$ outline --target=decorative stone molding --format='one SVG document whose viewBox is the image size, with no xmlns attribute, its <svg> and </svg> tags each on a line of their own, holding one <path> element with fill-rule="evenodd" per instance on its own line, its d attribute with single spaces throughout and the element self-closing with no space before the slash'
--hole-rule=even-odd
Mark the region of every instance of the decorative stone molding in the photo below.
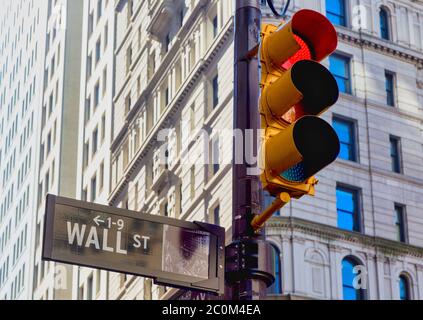
<svg viewBox="0 0 423 320">
<path fill-rule="evenodd" d="M 275 232 L 292 233 L 302 233 L 306 235 L 312 235 L 329 242 L 336 241 L 342 241 L 351 243 L 374 249 L 376 248 L 379 255 L 381 254 L 394 257 L 405 256 L 409 256 L 419 258 L 423 258 L 423 248 L 402 243 L 378 237 L 374 237 L 358 233 L 346 231 L 327 225 L 320 224 L 305 220 L 291 217 L 273 217 L 266 225 L 267 234 L 272 236 Z M 337 251 L 337 246 L 334 247 Z M 333 247 L 330 243 L 329 245 Z"/>
<path fill-rule="evenodd" d="M 423 55 L 417 51 L 394 43 L 385 41 L 365 33 L 361 33 L 351 30 L 338 28 L 338 38 L 342 41 L 346 42 L 352 45 L 360 47 L 365 47 L 384 54 L 393 56 L 402 60 L 413 63 L 419 68 L 423 68 Z"/>
</svg>

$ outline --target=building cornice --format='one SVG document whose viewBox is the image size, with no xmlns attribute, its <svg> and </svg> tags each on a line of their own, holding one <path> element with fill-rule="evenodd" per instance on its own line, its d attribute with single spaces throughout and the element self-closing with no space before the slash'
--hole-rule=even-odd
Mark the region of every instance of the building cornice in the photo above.
<svg viewBox="0 0 423 320">
<path fill-rule="evenodd" d="M 387 41 L 374 36 L 368 34 L 364 32 L 360 32 L 347 28 L 337 27 L 337 31 L 339 40 L 358 47 L 365 47 L 369 49 L 373 50 L 386 55 L 390 55 L 396 58 L 410 63 L 414 63 L 419 69 L 423 69 L 423 54 L 413 49 L 403 46 L 397 44 L 391 41 Z"/>
<path fill-rule="evenodd" d="M 378 252 L 391 256 L 410 256 L 418 258 L 423 258 L 423 248 L 383 238 L 370 236 L 361 233 L 345 231 L 335 227 L 292 217 L 272 217 L 266 225 L 266 232 L 267 236 L 278 235 L 281 233 L 302 233 L 302 234 L 315 236 L 330 242 L 335 241 L 341 241 L 356 244 L 370 248 L 376 248 Z"/>
</svg>

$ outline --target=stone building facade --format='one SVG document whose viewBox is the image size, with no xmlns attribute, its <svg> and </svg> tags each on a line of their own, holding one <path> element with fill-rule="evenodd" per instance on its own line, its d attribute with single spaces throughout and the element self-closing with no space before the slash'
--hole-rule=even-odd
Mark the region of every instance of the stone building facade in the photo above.
<svg viewBox="0 0 423 320">
<path fill-rule="evenodd" d="M 343 299 L 353 292 L 354 298 L 375 299 L 423 298 L 420 200 L 423 192 L 422 149 L 422 3 L 406 1 L 299 1 L 291 1 L 289 14 L 306 7 L 324 13 L 336 24 L 339 40 L 337 52 L 323 62 L 335 75 L 342 91 L 339 102 L 322 117 L 334 125 L 342 138 L 343 151 L 337 161 L 318 175 L 319 182 L 315 196 L 292 202 L 267 224 L 266 232 L 275 249 L 275 267 L 278 282 L 268 291 L 270 299 Z M 138 211 L 183 219 L 218 223 L 226 228 L 229 242 L 231 218 L 231 166 L 232 142 L 218 132 L 232 130 L 233 82 L 233 23 L 234 3 L 230 1 L 132 1 L 115 1 L 115 14 L 109 16 L 115 27 L 114 46 L 113 108 L 110 117 L 112 121 L 110 144 L 110 191 L 107 198 L 107 204 Z M 174 296 L 176 290 L 157 286 L 147 279 L 110 273 L 105 287 L 108 299 L 164 299 Z M 346 271 L 348 266 L 360 268 L 362 290 L 348 287 Z M 263 22 L 280 23 L 274 17 L 263 1 Z M 349 213 L 352 217 L 351 224 L 345 223 Z M 82 277 L 80 285 L 86 283 L 88 277 Z M 212 164 L 218 158 L 220 165 Z"/>
<path fill-rule="evenodd" d="M 0 173 L 7 178 L 1 188 L 0 238 L 4 245 L 0 259 L 0 298 L 73 299 L 165 299 L 175 296 L 177 290 L 154 285 L 150 279 L 77 267 L 66 267 L 68 290 L 55 290 L 55 275 L 60 265 L 40 262 L 40 247 L 44 196 L 48 192 L 151 214 L 215 223 L 225 227 L 230 243 L 232 173 L 231 168 L 232 140 L 220 133 L 232 131 L 234 0 L 99 0 L 75 1 L 53 0 L 40 7 L 40 26 L 34 25 L 39 37 L 38 58 L 47 57 L 25 73 L 18 67 L 12 68 L 6 57 L 18 59 L 12 49 L 24 44 L 24 40 L 10 41 L 8 34 L 13 20 L 1 15 L 0 24 L 0 103 Z M 267 223 L 266 233 L 275 250 L 276 283 L 269 291 L 268 299 L 423 299 L 423 221 L 421 217 L 423 192 L 423 71 L 423 2 L 406 0 L 293 0 L 288 11 L 289 15 L 302 8 L 314 9 L 326 15 L 336 25 L 339 42 L 337 52 L 323 62 L 334 74 L 342 91 L 339 102 L 322 116 L 335 127 L 341 137 L 342 149 L 339 159 L 319 174 L 315 197 L 292 202 Z M 18 140 L 10 137 L 12 131 L 26 130 L 24 125 L 14 129 L 13 118 L 18 112 L 11 88 L 7 88 L 7 77 L 15 77 L 16 69 L 22 79 L 39 71 L 37 104 L 31 107 L 40 117 L 34 120 L 32 180 L 24 183 L 32 192 L 25 210 L 31 239 L 27 262 L 21 260 L 13 267 L 3 268 L 18 242 L 24 223 L 9 236 L 9 220 L 15 212 L 21 212 L 20 191 L 14 189 L 21 175 L 7 179 L 12 166 L 11 153 L 3 148 L 9 140 L 17 145 Z M 48 12 L 66 8 L 65 29 L 55 28 L 57 15 Z M 263 22 L 279 23 L 262 0 Z M 352 286 L 352 267 L 359 271 L 361 289 Z M 27 46 L 37 48 L 36 41 L 30 39 Z M 28 153 L 24 152 L 19 157 L 24 163 Z M 20 9 L 9 4 L 13 13 Z M 32 1 L 17 1 L 30 6 Z M 17 78 L 9 82 L 19 86 Z M 274 1 L 279 9 L 281 1 Z M 28 121 L 30 113 L 23 113 Z"/>
</svg>

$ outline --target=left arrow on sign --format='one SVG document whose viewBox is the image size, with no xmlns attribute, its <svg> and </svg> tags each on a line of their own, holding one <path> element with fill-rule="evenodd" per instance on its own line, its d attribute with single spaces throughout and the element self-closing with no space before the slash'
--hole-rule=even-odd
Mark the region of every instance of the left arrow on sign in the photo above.
<svg viewBox="0 0 423 320">
<path fill-rule="evenodd" d="M 100 215 L 96 217 L 92 220 L 97 224 L 95 225 L 100 226 L 100 223 L 104 223 L 104 220 L 100 220 L 99 217 L 100 219 Z"/>
</svg>

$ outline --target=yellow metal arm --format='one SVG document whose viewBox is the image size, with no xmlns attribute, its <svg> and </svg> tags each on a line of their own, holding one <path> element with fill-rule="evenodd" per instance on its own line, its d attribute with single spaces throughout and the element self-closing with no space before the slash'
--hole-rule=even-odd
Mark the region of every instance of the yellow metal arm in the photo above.
<svg viewBox="0 0 423 320">
<path fill-rule="evenodd" d="M 255 216 L 251 223 L 251 224 L 255 231 L 256 231 L 262 228 L 267 220 L 278 210 L 285 206 L 286 204 L 290 202 L 291 198 L 289 194 L 284 192 L 280 194 L 279 195 L 272 203 L 262 214 Z"/>
</svg>

